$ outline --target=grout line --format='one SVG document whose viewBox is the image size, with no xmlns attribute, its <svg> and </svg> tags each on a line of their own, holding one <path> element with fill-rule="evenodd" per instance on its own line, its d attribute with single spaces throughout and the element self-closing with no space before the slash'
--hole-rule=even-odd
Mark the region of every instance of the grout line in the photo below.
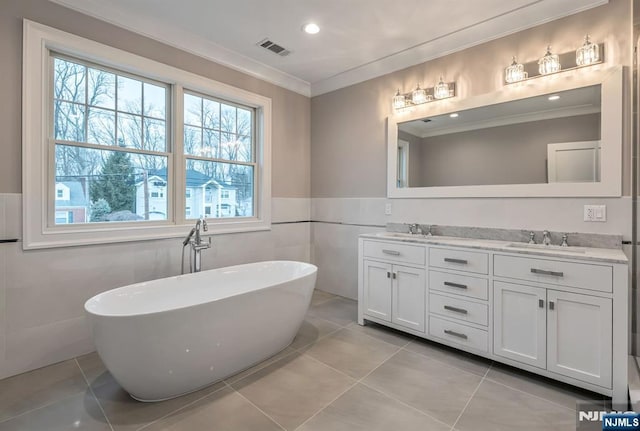
<svg viewBox="0 0 640 431">
<path fill-rule="evenodd" d="M 410 409 L 419 413 L 422 415 L 427 417 L 437 422 L 446 426 L 447 427 L 452 426 L 435 417 L 426 412 L 423 411 L 395 397 L 378 388 L 372 386 L 364 381 L 360 381 L 359 383 L 369 389 L 379 393 L 386 397 L 391 399 L 406 407 L 410 408 Z"/>
<path fill-rule="evenodd" d="M 208 386 L 212 386 L 218 383 L 222 382 L 223 386 L 215 390 L 180 407 L 175 409 L 164 415 L 147 423 L 136 429 L 136 431 L 139 431 L 149 427 L 150 426 L 189 407 L 198 402 L 201 401 L 227 387 L 226 382 L 222 381 L 215 382 Z M 179 397 L 190 395 L 189 394 L 185 394 Z M 207 387 L 199 389 L 201 390 Z"/>
<path fill-rule="evenodd" d="M 300 429 L 302 427 L 323 411 L 341 397 L 350 390 L 356 386 L 359 382 L 356 380 L 353 384 L 348 387 L 343 391 L 337 395 L 334 399 L 330 400 L 327 404 L 322 407 L 315 413 L 294 429 L 296 430 Z"/>
<path fill-rule="evenodd" d="M 476 394 L 491 369 L 493 365 L 494 364 L 490 364 L 484 375 L 473 392 L 465 405 L 452 426 L 450 431 L 454 431 L 455 427 L 464 413 L 473 398 Z"/>
<path fill-rule="evenodd" d="M 75 363 L 79 369 L 88 388 L 91 394 L 96 402 L 106 421 L 110 429 L 114 431 L 114 429 L 102 405 L 100 401 L 96 395 L 90 383 L 78 361 L 77 358 L 73 358 Z"/>
<path fill-rule="evenodd" d="M 225 383 L 233 392 L 237 394 L 249 403 L 258 410 L 269 419 L 284 431 L 287 429 L 283 426 L 277 421 L 263 410 L 255 404 L 249 399 L 238 391 L 236 390 L 230 385 L 225 382 Z"/>
</svg>

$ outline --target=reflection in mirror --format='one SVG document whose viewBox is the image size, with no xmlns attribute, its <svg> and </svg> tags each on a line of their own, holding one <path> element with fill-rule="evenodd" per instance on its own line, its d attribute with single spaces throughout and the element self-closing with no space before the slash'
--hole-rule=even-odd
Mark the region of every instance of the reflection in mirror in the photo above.
<svg viewBox="0 0 640 431">
<path fill-rule="evenodd" d="M 398 147 L 397 184 L 399 188 L 414 187 L 521 184 L 535 184 L 557 182 L 600 182 L 601 85 L 586 87 L 430 117 L 398 124 Z"/>
</svg>

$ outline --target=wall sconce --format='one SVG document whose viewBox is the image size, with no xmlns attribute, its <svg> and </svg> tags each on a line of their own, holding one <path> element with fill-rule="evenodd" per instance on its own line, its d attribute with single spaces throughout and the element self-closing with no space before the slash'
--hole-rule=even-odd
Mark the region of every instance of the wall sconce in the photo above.
<svg viewBox="0 0 640 431">
<path fill-rule="evenodd" d="M 395 110 L 399 110 L 408 107 L 431 102 L 442 99 L 453 97 L 455 96 L 455 82 L 445 83 L 442 77 L 434 87 L 421 88 L 419 83 L 414 90 L 409 93 L 404 94 L 398 89 L 392 100 L 392 105 Z"/>
<path fill-rule="evenodd" d="M 579 66 L 584 66 L 593 64 L 599 62 L 600 58 L 600 50 L 598 45 L 591 42 L 588 34 L 584 38 L 584 43 L 581 47 L 576 50 L 576 64 Z"/>
<path fill-rule="evenodd" d="M 551 53 L 551 47 L 548 45 L 546 53 L 538 62 L 539 68 L 539 72 L 541 75 L 545 75 L 553 73 L 560 71 L 561 67 L 559 60 L 559 56 Z"/>
<path fill-rule="evenodd" d="M 559 55 L 551 53 L 551 47 L 548 46 L 545 55 L 537 61 L 519 64 L 513 56 L 511 65 L 505 68 L 505 83 L 510 84 L 526 80 L 538 78 L 547 75 L 560 72 L 565 72 L 601 63 L 604 61 L 604 44 L 591 43 L 589 35 L 586 35 L 583 45 L 574 52 L 572 51 L 562 53 Z M 560 63 L 560 57 L 566 66 L 563 70 Z"/>
<path fill-rule="evenodd" d="M 505 81 L 508 83 L 512 83 L 524 80 L 528 77 L 527 73 L 524 69 L 524 65 L 517 62 L 515 55 L 512 59 L 512 64 L 505 69 Z"/>
</svg>

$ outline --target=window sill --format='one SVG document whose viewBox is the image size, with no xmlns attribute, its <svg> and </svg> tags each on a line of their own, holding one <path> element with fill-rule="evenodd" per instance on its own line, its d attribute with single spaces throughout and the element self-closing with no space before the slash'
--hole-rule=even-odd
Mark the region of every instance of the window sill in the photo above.
<svg viewBox="0 0 640 431">
<path fill-rule="evenodd" d="M 193 223 L 178 225 L 170 225 L 134 226 L 130 224 L 116 227 L 102 225 L 99 229 L 92 226 L 79 226 L 75 229 L 57 228 L 49 228 L 40 233 L 32 235 L 24 231 L 23 250 L 29 250 L 119 243 L 156 240 L 172 238 L 185 238 L 193 226 Z M 271 222 L 256 219 L 250 221 L 244 220 L 240 222 L 228 222 L 224 223 L 216 222 L 209 223 L 209 229 L 206 235 L 228 234 L 271 230 Z"/>
</svg>

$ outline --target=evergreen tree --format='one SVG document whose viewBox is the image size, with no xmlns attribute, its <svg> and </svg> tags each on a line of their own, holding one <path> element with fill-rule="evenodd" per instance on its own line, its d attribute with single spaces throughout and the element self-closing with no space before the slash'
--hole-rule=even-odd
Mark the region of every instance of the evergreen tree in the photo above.
<svg viewBox="0 0 640 431">
<path fill-rule="evenodd" d="M 105 161 L 102 167 L 100 177 L 91 183 L 90 190 L 90 197 L 93 202 L 103 199 L 107 202 L 112 212 L 127 210 L 134 212 L 135 196 L 134 171 L 129 155 L 123 152 L 113 152 Z"/>
<path fill-rule="evenodd" d="M 106 216 L 111 213 L 111 209 L 108 203 L 105 199 L 100 199 L 91 203 L 91 217 L 90 222 L 100 222 L 107 221 Z"/>
</svg>

